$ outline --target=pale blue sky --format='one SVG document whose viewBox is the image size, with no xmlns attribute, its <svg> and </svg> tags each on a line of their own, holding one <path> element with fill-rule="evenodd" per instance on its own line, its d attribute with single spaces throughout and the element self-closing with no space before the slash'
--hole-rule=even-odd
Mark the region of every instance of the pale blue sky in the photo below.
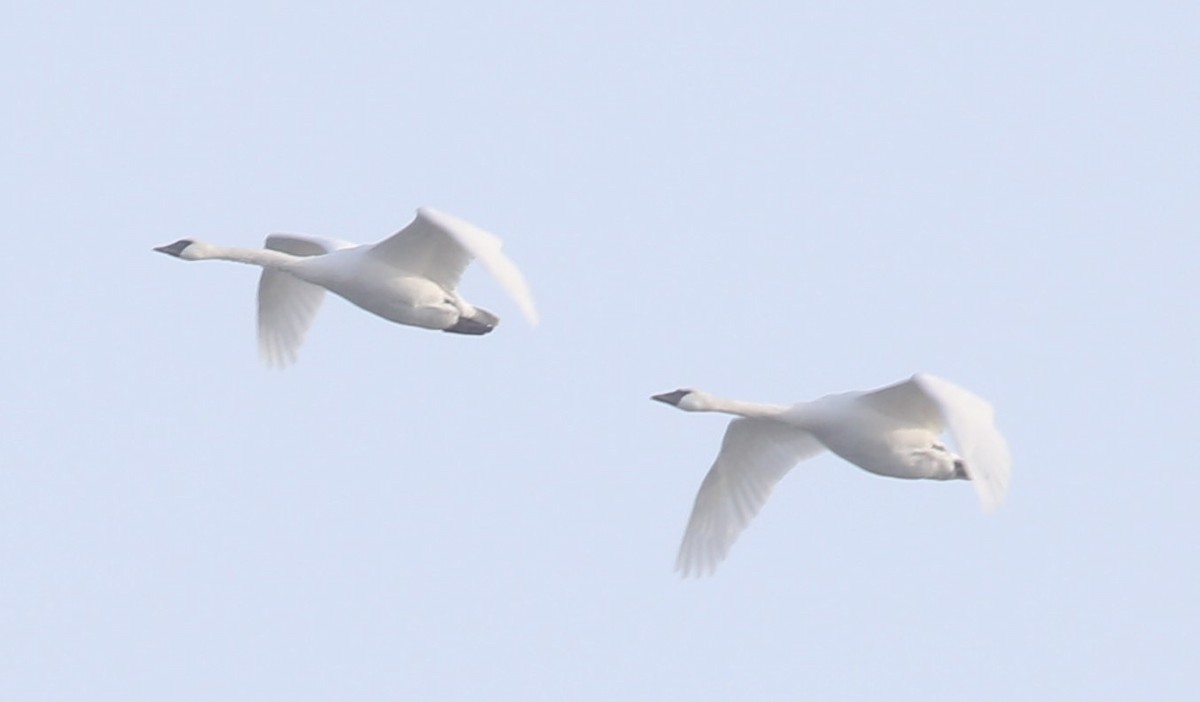
<svg viewBox="0 0 1200 702">
<path fill-rule="evenodd" d="M 1200 151 L 1200 12 L 1193 3 L 956 3 L 437 3 L 9 3 L 0 14 L 2 188 L 7 235 L 0 407 L 0 698 L 7 700 L 1064 700 L 1193 699 L 1200 687 L 1197 396 Z M 941 374 L 991 399 L 1014 454 L 1012 493 L 996 515 L 982 515 L 970 485 L 878 479 L 827 455 L 792 472 L 712 580 L 681 581 L 670 570 L 692 498 L 719 445 L 724 418 L 682 415 L 647 398 L 686 385 L 745 399 L 785 402 L 896 381 L 918 370 Z M 544 323 L 531 331 L 490 278 L 471 270 L 463 284 L 469 298 L 505 318 L 496 333 L 474 339 L 395 326 L 331 297 L 293 368 L 275 373 L 258 363 L 253 332 L 255 270 L 232 264 L 180 263 L 150 249 L 185 236 L 250 247 L 274 230 L 374 241 L 405 225 L 422 204 L 452 212 L 499 234 L 531 283 Z"/>
</svg>

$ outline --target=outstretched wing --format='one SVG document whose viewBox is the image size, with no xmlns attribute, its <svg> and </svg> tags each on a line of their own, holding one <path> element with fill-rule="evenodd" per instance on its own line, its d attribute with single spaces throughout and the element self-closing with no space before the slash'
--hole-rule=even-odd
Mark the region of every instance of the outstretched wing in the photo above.
<svg viewBox="0 0 1200 702">
<path fill-rule="evenodd" d="M 265 267 L 259 280 L 257 324 L 260 356 L 268 365 L 282 367 L 295 362 L 298 350 L 323 300 L 325 289 L 301 280 L 288 273 Z M 334 250 L 355 246 L 347 242 L 283 234 L 272 234 L 266 238 L 265 248 L 300 256 L 312 256 L 323 255 Z"/>
<path fill-rule="evenodd" d="M 760 510 L 776 484 L 799 462 L 820 452 L 824 448 L 812 435 L 793 426 L 768 419 L 739 418 L 730 422 L 715 462 L 700 486 L 677 558 L 676 569 L 685 577 L 711 574 L 725 557 L 736 540 Z"/>
<path fill-rule="evenodd" d="M 933 397 L 913 377 L 907 380 L 875 390 L 863 393 L 859 399 L 876 411 L 904 425 L 928 429 L 939 434 L 945 425 L 942 409 Z"/>
<path fill-rule="evenodd" d="M 430 279 L 448 291 L 455 290 L 464 271 L 473 259 L 479 260 L 515 302 L 531 325 L 536 325 L 538 318 L 529 288 L 517 266 L 501 252 L 502 243 L 499 238 L 461 219 L 427 208 L 420 208 L 414 221 L 399 232 L 371 247 L 368 255 L 382 258 L 395 267 Z"/>
<path fill-rule="evenodd" d="M 1006 495 L 1011 471 L 1011 459 L 1007 443 L 994 424 L 994 412 L 990 404 L 974 394 L 946 380 L 927 374 L 917 374 L 908 382 L 921 389 L 940 410 L 945 426 L 964 461 L 966 473 L 974 485 L 985 510 L 990 511 L 998 507 Z"/>
</svg>

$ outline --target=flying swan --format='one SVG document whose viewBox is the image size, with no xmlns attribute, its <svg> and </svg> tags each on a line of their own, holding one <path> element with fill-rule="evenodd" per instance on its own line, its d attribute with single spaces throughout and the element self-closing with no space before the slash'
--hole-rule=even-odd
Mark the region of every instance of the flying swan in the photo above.
<svg viewBox="0 0 1200 702">
<path fill-rule="evenodd" d="M 456 217 L 428 208 L 420 208 L 414 221 L 396 234 L 372 246 L 283 233 L 268 236 L 263 249 L 224 247 L 186 238 L 154 250 L 186 260 L 225 260 L 261 266 L 263 270 L 258 287 L 258 339 L 261 358 L 272 367 L 293 363 L 327 289 L 368 311 L 396 323 L 462 334 L 479 335 L 490 332 L 500 320 L 495 314 L 469 304 L 456 290 L 460 277 L 473 258 L 479 260 L 509 294 L 532 326 L 537 324 L 537 314 L 527 285 L 517 267 L 501 251 L 501 239 Z"/>
<path fill-rule="evenodd" d="M 696 390 L 683 389 L 651 397 L 689 412 L 720 412 L 739 416 L 729 423 L 717 458 L 699 488 L 677 558 L 676 568 L 684 577 L 711 574 L 767 499 L 772 489 L 796 463 L 827 450 L 872 473 L 897 478 L 972 481 L 985 510 L 991 511 L 1001 503 L 1007 491 L 1011 458 L 1005 441 L 993 424 L 993 408 L 984 400 L 951 382 L 926 374 L 918 374 L 905 381 L 872 391 L 835 394 L 789 406 L 727 400 Z M 953 453 L 938 437 L 946 429 L 959 453 Z"/>
</svg>

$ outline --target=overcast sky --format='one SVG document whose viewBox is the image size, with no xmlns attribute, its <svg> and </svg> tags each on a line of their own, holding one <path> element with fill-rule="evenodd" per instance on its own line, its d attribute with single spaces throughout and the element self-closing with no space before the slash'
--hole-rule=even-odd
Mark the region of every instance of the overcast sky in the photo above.
<svg viewBox="0 0 1200 702">
<path fill-rule="evenodd" d="M 399 3 L 8 3 L 0 13 L 3 257 L 0 363 L 0 698 L 7 700 L 1065 700 L 1193 699 L 1200 687 L 1200 542 L 1197 538 L 1200 275 L 1200 12 L 1192 2 L 1065 3 L 439 2 Z M 1014 457 L 1011 493 L 1000 511 L 985 516 L 969 484 L 884 480 L 827 455 L 794 469 L 712 579 L 680 580 L 671 569 L 692 499 L 719 446 L 726 418 L 677 412 L 647 397 L 684 386 L 748 400 L 790 402 L 898 381 L 920 370 L 944 376 L 991 400 Z M 463 293 L 504 320 L 493 334 L 472 338 L 393 325 L 331 296 L 293 368 L 275 372 L 258 361 L 254 329 L 256 269 L 231 263 L 182 263 L 150 249 L 183 237 L 256 247 L 269 232 L 306 233 L 372 243 L 402 228 L 424 204 L 458 215 L 501 236 L 532 287 L 543 321 L 533 330 L 483 270 L 467 271 Z"/>
</svg>

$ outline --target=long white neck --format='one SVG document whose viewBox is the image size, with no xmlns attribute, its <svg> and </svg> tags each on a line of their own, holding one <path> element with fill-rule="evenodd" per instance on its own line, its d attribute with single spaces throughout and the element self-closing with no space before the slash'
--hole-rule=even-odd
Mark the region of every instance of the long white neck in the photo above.
<svg viewBox="0 0 1200 702">
<path fill-rule="evenodd" d="M 218 246 L 204 242 L 195 242 L 187 251 L 187 259 L 192 260 L 224 260 L 289 271 L 305 258 L 270 249 L 250 249 L 246 248 Z"/>
<path fill-rule="evenodd" d="M 707 411 L 718 412 L 750 418 L 772 417 L 787 411 L 790 407 L 783 405 L 743 401 L 721 398 L 710 395 L 704 395 L 702 402 L 697 405 L 693 411 Z"/>
</svg>

